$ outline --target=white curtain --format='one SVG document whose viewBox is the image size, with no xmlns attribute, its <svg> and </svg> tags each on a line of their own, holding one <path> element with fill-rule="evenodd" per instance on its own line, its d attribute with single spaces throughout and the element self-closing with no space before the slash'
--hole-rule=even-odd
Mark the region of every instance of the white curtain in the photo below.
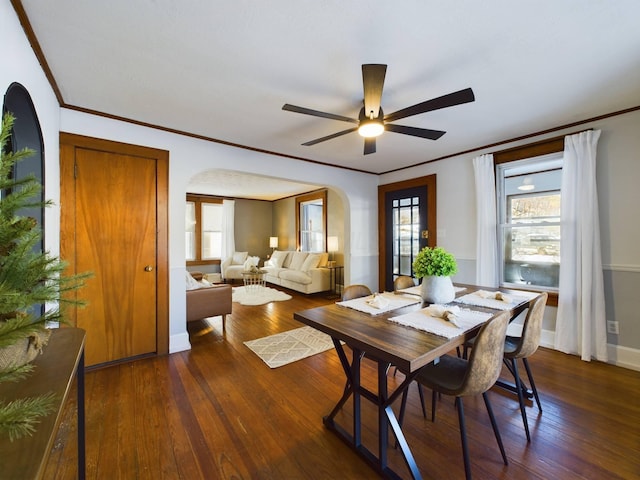
<svg viewBox="0 0 640 480">
<path fill-rule="evenodd" d="M 561 236 L 562 242 L 560 262 L 559 295 L 555 339 L 555 348 L 566 353 L 579 354 L 583 360 L 588 361 L 592 358 L 602 361 L 607 361 L 606 326 L 599 221 L 596 181 L 596 149 L 601 130 L 588 131 L 565 137 L 561 195 Z"/>
<path fill-rule="evenodd" d="M 476 259 L 476 284 L 488 287 L 498 287 L 499 278 L 498 273 L 497 216 L 496 205 L 495 172 L 492 153 L 474 157 L 473 162 L 475 176 L 477 224 Z"/>
<path fill-rule="evenodd" d="M 221 246 L 222 260 L 226 259 L 232 256 L 235 251 L 234 218 L 235 214 L 234 212 L 235 204 L 235 200 L 223 200 L 222 207 L 222 239 Z"/>
</svg>

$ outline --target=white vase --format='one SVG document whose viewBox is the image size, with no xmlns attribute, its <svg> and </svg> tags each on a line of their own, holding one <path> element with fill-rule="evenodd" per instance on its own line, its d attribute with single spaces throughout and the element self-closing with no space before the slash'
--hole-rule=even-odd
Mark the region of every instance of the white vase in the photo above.
<svg viewBox="0 0 640 480">
<path fill-rule="evenodd" d="M 421 295 L 424 301 L 428 303 L 444 304 L 453 301 L 455 298 L 455 291 L 450 276 L 426 276 L 422 278 Z"/>
</svg>

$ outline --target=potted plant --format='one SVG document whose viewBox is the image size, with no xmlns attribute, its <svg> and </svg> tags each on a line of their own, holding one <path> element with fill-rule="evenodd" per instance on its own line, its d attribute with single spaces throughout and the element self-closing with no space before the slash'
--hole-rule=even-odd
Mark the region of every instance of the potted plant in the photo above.
<svg viewBox="0 0 640 480">
<path fill-rule="evenodd" d="M 421 293 L 424 301 L 430 303 L 447 303 L 451 301 L 455 298 L 455 291 L 450 277 L 457 272 L 457 263 L 454 256 L 441 247 L 424 247 L 415 258 L 413 264 L 414 276 L 419 279 L 422 278 L 422 288 Z"/>
</svg>

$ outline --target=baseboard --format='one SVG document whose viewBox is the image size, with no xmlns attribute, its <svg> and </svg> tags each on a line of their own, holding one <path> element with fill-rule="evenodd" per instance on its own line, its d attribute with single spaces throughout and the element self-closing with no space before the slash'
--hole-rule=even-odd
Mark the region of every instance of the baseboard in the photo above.
<svg viewBox="0 0 640 480">
<path fill-rule="evenodd" d="M 170 336 L 169 347 L 169 352 L 170 354 L 188 350 L 190 350 L 191 346 L 189 340 L 189 336 L 187 332 L 186 332 Z"/>
<path fill-rule="evenodd" d="M 640 350 L 612 344 L 607 344 L 607 349 L 608 363 L 614 365 L 638 371 L 640 371 Z M 555 349 L 555 331 L 543 330 L 541 337 L 540 345 L 547 348 Z"/>
</svg>

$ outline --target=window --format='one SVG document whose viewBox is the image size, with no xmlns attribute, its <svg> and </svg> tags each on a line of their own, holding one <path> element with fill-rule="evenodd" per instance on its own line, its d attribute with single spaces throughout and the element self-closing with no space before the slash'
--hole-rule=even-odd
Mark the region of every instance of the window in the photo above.
<svg viewBox="0 0 640 480">
<path fill-rule="evenodd" d="M 211 197 L 187 195 L 186 213 L 185 238 L 187 264 L 194 265 L 198 264 L 219 263 L 221 256 L 222 228 L 222 201 Z"/>
<path fill-rule="evenodd" d="M 561 241 L 560 234 L 560 218 L 562 163 L 562 152 L 498 164 L 496 168 L 497 199 L 499 230 L 498 235 L 500 266 L 500 285 L 510 287 L 531 287 L 554 291 L 558 289 Z"/>
<path fill-rule="evenodd" d="M 326 243 L 326 191 L 319 192 L 301 196 L 296 198 L 296 206 L 297 214 L 296 219 L 298 235 L 298 250 L 306 252 L 324 252 Z"/>
</svg>

